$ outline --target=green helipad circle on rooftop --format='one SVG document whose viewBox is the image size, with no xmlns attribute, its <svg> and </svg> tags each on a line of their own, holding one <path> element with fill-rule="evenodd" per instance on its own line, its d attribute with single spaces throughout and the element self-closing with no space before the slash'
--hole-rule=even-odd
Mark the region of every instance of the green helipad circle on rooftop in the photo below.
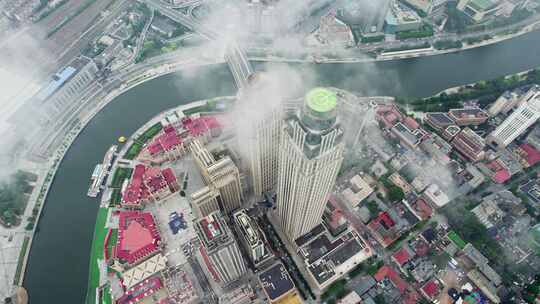
<svg viewBox="0 0 540 304">
<path fill-rule="evenodd" d="M 315 88 L 308 92 L 306 96 L 306 101 L 309 108 L 315 112 L 324 113 L 331 111 L 336 108 L 337 102 L 337 95 L 332 91 L 327 89 L 321 88 Z"/>
</svg>

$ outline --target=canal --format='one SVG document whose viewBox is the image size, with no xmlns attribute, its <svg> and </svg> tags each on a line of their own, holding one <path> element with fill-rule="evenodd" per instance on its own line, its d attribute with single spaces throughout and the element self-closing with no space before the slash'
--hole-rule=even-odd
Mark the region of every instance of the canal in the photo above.
<svg viewBox="0 0 540 304">
<path fill-rule="evenodd" d="M 234 94 L 236 90 L 226 65 L 216 65 L 184 73 L 175 73 L 149 81 L 134 88 L 115 99 L 88 124 L 71 146 L 59 168 L 47 199 L 30 254 L 24 285 L 28 290 L 31 304 L 64 303 L 68 304 L 83 303 L 86 295 L 89 257 L 98 202 L 86 196 L 90 176 L 95 164 L 101 161 L 106 150 L 121 135 L 129 135 L 153 116 L 166 109 L 195 100 Z M 540 66 L 540 30 L 505 42 L 460 53 L 398 61 L 367 64 L 290 64 L 290 68 L 297 69 L 309 81 L 309 85 L 333 86 L 367 95 L 427 96 L 449 87 L 517 72 Z M 254 68 L 263 69 L 265 64 L 257 63 Z"/>
</svg>

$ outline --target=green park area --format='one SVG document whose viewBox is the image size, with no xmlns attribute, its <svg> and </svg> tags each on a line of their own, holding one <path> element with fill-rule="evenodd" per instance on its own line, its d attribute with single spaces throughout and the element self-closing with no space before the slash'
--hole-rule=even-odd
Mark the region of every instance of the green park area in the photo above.
<svg viewBox="0 0 540 304">
<path fill-rule="evenodd" d="M 107 234 L 108 230 L 105 226 L 108 214 L 109 208 L 100 208 L 98 212 L 95 227 L 91 251 L 89 269 L 89 278 L 87 292 L 87 303 L 95 303 L 96 293 L 96 289 L 99 285 L 100 276 L 100 272 L 98 264 L 98 259 L 103 259 L 104 247 L 104 241 Z"/>
<path fill-rule="evenodd" d="M 540 82 L 540 69 L 534 69 L 520 75 L 513 75 L 479 82 L 459 88 L 457 92 L 449 94 L 443 92 L 438 95 L 426 98 L 397 98 L 396 102 L 403 105 L 411 106 L 413 110 L 427 112 L 444 112 L 450 109 L 461 107 L 463 101 L 476 99 L 482 108 L 492 103 L 506 91 L 533 84 Z"/>
<path fill-rule="evenodd" d="M 133 170 L 132 168 L 118 167 L 114 173 L 111 185 L 112 188 L 121 188 L 125 180 L 130 178 Z"/>
</svg>

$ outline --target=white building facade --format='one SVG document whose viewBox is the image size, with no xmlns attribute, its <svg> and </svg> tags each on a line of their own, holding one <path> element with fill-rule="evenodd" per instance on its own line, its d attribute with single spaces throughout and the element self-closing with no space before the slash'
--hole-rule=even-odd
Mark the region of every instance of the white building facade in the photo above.
<svg viewBox="0 0 540 304">
<path fill-rule="evenodd" d="M 499 147 L 505 147 L 508 145 L 521 135 L 540 118 L 540 90 L 536 90 L 533 94 L 527 94 L 523 103 L 500 125 L 489 135 L 488 141 Z"/>
<path fill-rule="evenodd" d="M 328 196 L 334 184 L 343 159 L 344 145 L 343 140 L 343 132 L 337 119 L 337 97 L 334 92 L 322 88 L 318 88 L 309 92 L 306 97 L 304 106 L 301 112 L 286 119 L 285 124 L 282 130 L 279 174 L 277 192 L 277 207 L 276 212 L 282 229 L 291 242 L 305 234 L 321 223 Z"/>
</svg>

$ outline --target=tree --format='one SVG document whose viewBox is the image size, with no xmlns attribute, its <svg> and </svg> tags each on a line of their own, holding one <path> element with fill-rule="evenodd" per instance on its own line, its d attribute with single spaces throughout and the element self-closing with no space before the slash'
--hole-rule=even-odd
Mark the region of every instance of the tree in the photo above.
<svg viewBox="0 0 540 304">
<path fill-rule="evenodd" d="M 392 185 L 387 188 L 388 192 L 388 196 L 389 200 L 393 202 L 400 201 L 403 199 L 404 199 L 405 195 L 402 189 L 396 186 Z"/>
</svg>

